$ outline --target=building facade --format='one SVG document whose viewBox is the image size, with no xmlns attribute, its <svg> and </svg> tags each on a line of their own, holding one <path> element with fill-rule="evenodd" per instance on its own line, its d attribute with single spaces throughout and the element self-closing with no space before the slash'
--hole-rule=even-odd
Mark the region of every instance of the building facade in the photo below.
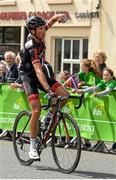
<svg viewBox="0 0 116 180">
<path fill-rule="evenodd" d="M 43 16 L 47 20 L 55 14 L 60 13 L 64 13 L 68 16 L 68 21 L 63 24 L 56 23 L 52 28 L 47 31 L 45 39 L 46 43 L 46 60 L 51 63 L 56 74 L 58 79 L 60 71 L 67 70 L 71 72 L 71 73 L 75 73 L 79 71 L 80 65 L 80 59 L 88 57 L 88 58 L 92 58 L 95 50 L 100 49 L 106 52 L 107 56 L 108 56 L 107 63 L 115 72 L 116 70 L 115 63 L 116 53 L 115 49 L 116 35 L 115 37 L 116 29 L 115 14 L 116 4 L 116 0 L 61 0 L 63 1 L 55 0 L 0 0 L 0 55 L 4 54 L 5 51 L 10 50 L 17 52 L 23 47 L 25 41 L 28 34 L 25 24 L 26 19 L 30 16 L 34 14 Z"/>
</svg>

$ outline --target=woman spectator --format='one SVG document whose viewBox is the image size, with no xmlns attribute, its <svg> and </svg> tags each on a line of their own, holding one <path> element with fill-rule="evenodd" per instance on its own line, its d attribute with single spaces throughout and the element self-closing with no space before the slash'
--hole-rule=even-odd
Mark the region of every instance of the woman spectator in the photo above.
<svg viewBox="0 0 116 180">
<path fill-rule="evenodd" d="M 5 82 L 6 68 L 6 64 L 3 59 L 2 61 L 1 59 L 0 64 L 0 83 L 4 83 Z"/>
<path fill-rule="evenodd" d="M 96 62 L 97 65 L 100 73 L 101 78 L 102 76 L 102 75 L 104 68 L 108 67 L 107 66 L 106 63 L 107 57 L 105 52 L 98 50 L 96 51 L 95 52 L 93 58 L 93 62 Z"/>
</svg>

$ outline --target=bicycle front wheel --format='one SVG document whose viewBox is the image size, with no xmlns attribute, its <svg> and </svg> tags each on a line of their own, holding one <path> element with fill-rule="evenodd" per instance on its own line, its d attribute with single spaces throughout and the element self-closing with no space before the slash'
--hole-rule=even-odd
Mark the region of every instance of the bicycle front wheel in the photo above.
<svg viewBox="0 0 116 180">
<path fill-rule="evenodd" d="M 30 159 L 28 153 L 30 144 L 29 131 L 29 122 L 31 115 L 32 114 L 27 111 L 23 111 L 19 113 L 16 118 L 14 123 L 13 130 L 13 144 L 15 153 L 17 158 L 21 164 L 25 165 L 29 165 L 34 161 Z"/>
<path fill-rule="evenodd" d="M 79 162 L 81 153 L 81 139 L 79 129 L 77 124 L 75 120 L 70 116 L 68 114 L 62 113 L 60 118 L 53 131 L 52 136 L 52 149 L 53 157 L 57 165 L 60 170 L 61 171 L 65 173 L 70 173 L 75 170 Z"/>
</svg>

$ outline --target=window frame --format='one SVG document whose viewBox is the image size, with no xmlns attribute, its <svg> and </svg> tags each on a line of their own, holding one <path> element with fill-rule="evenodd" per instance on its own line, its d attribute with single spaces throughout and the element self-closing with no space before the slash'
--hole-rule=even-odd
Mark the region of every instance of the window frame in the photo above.
<svg viewBox="0 0 116 180">
<path fill-rule="evenodd" d="M 16 54 L 18 50 L 19 52 L 20 48 L 20 44 L 21 38 L 20 40 L 21 31 L 21 27 L 19 26 L 12 26 L 8 27 L 10 26 L 6 26 L 4 27 L 0 27 L 1 32 L 0 30 L 2 37 L 1 36 L 2 40 L 1 42 L 0 40 L 0 48 L 2 53 L 4 54 L 6 50 L 7 51 L 11 49 L 15 49 L 14 53 L 15 51 L 16 50 L 16 52 Z M 19 37 L 15 39 L 19 39 L 18 40 L 17 42 L 10 41 L 12 42 L 5 42 L 5 38 L 6 36 L 5 32 L 7 32 L 7 27 L 8 29 L 10 28 L 14 29 L 12 28 L 16 29 L 17 27 L 19 32 L 18 33 Z"/>
<path fill-rule="evenodd" d="M 84 58 L 83 57 L 83 39 L 85 39 L 84 37 L 80 38 L 63 38 L 62 41 L 62 49 L 61 64 L 61 72 L 64 71 L 64 67 L 63 69 L 64 64 L 69 64 L 70 62 L 70 71 L 73 75 L 73 64 L 79 64 L 80 66 L 80 59 Z M 75 40 L 79 40 L 80 44 L 79 49 L 79 59 L 74 59 L 72 58 L 73 54 L 73 41 Z M 65 59 L 64 56 L 64 44 L 65 40 L 70 40 L 71 41 L 70 52 L 70 59 Z M 86 38 L 86 40 L 87 39 L 89 38 Z"/>
</svg>

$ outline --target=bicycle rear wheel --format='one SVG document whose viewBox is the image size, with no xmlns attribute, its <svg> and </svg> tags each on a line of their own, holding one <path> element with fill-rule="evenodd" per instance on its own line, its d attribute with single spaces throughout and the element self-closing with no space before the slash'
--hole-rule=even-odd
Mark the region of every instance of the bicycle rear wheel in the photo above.
<svg viewBox="0 0 116 180">
<path fill-rule="evenodd" d="M 61 171 L 65 173 L 70 173 L 75 170 L 79 162 L 81 153 L 81 139 L 79 130 L 78 126 L 73 118 L 67 114 L 63 113 L 62 112 L 61 117 L 55 127 L 52 134 L 52 149 L 53 157 L 57 165 L 60 170 Z"/>
<path fill-rule="evenodd" d="M 28 127 L 30 118 L 32 114 L 27 111 L 23 111 L 19 113 L 16 118 L 14 123 L 13 130 L 13 144 L 15 153 L 17 158 L 21 164 L 25 165 L 29 165 L 34 161 L 30 159 L 28 153 L 30 144 L 29 131 Z"/>
</svg>

